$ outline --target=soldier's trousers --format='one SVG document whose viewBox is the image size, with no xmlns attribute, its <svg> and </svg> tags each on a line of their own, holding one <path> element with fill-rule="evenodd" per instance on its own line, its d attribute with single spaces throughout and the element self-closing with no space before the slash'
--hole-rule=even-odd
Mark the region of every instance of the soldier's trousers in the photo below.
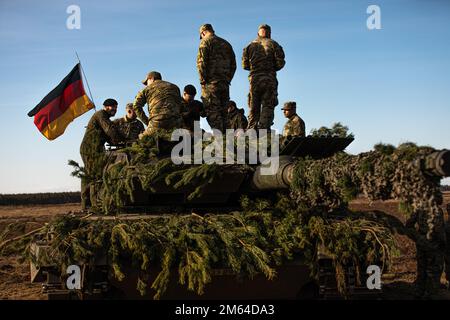
<svg viewBox="0 0 450 320">
<path fill-rule="evenodd" d="M 95 171 L 96 169 L 95 158 L 90 155 L 85 154 L 81 153 L 81 157 L 83 161 L 85 170 L 86 177 L 81 178 L 81 203 L 82 209 L 86 209 L 92 207 L 96 207 L 98 203 L 97 199 L 97 195 L 99 186 L 95 184 L 95 179 L 91 178 L 96 175 Z"/>
<path fill-rule="evenodd" d="M 447 209 L 449 216 L 448 220 L 447 218 L 446 229 L 446 245 L 444 257 L 445 261 L 445 273 L 446 279 L 450 284 L 450 205 L 448 205 L 448 209 Z"/>
<path fill-rule="evenodd" d="M 418 295 L 427 295 L 436 293 L 440 286 L 440 279 L 443 269 L 443 256 L 441 252 L 429 248 L 425 248 L 418 244 L 416 244 L 416 248 L 417 252 L 416 254 L 417 260 L 417 277 L 416 281 L 417 291 Z"/>
<path fill-rule="evenodd" d="M 250 79 L 250 91 L 248 97 L 249 114 L 248 119 L 248 128 L 257 129 L 270 129 L 273 123 L 274 117 L 274 109 L 278 104 L 278 95 L 277 91 L 278 83 L 276 77 L 256 76 L 252 76 Z"/>
<path fill-rule="evenodd" d="M 227 104 L 229 101 L 229 84 L 225 82 L 220 82 L 216 83 L 209 83 L 202 86 L 202 99 L 206 116 L 208 123 L 212 129 L 217 129 L 224 132 L 227 124 Z"/>
</svg>

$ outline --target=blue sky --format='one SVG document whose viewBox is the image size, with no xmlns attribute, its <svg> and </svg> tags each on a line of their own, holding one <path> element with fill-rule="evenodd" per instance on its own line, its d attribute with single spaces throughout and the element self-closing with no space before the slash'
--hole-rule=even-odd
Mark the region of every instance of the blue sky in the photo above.
<svg viewBox="0 0 450 320">
<path fill-rule="evenodd" d="M 297 101 L 299 113 L 306 122 L 307 130 L 340 121 L 348 126 L 357 138 L 348 149 L 351 154 L 369 150 L 378 142 L 396 144 L 411 141 L 439 148 L 450 148 L 450 1 L 441 0 L 396 0 L 384 1 L 374 0 L 264 1 L 104 1 L 42 1 L 0 0 L 0 108 L 4 118 L 0 127 L 3 154 L 0 158 L 0 193 L 12 193 L 79 190 L 79 180 L 70 176 L 71 168 L 67 166 L 67 159 L 80 160 L 78 149 L 92 111 L 75 120 L 68 128 L 65 134 L 54 141 L 48 141 L 40 134 L 27 114 L 76 64 L 75 50 L 80 55 L 97 107 L 109 96 L 119 100 L 119 117 L 127 101 L 131 102 L 142 87 L 140 81 L 149 70 L 159 70 L 165 79 L 182 87 L 189 82 L 199 88 L 195 63 L 198 44 L 198 27 L 205 22 L 212 23 L 218 35 L 228 40 L 234 48 L 239 66 L 243 48 L 255 37 L 258 24 L 265 23 L 272 25 L 272 36 L 284 47 L 287 64 L 278 75 L 280 104 L 291 99 Z M 247 108 L 248 73 L 239 67 L 231 85 L 231 97 L 242 107 Z M 371 3 L 381 7 L 382 30 L 368 30 L 366 9 Z M 66 29 L 67 7 L 73 3 L 81 8 L 81 30 Z M 284 121 L 280 107 L 276 109 L 275 128 L 281 131 Z"/>
</svg>

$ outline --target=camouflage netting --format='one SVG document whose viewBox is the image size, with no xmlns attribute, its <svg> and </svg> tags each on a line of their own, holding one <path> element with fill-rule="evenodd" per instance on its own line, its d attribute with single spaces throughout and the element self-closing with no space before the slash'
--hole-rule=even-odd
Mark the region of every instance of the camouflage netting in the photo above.
<svg viewBox="0 0 450 320">
<path fill-rule="evenodd" d="M 91 177 L 86 176 L 83 169 L 74 161 L 69 161 L 69 165 L 75 167 L 72 175 L 95 182 L 97 186 L 99 202 L 97 211 L 107 214 L 114 214 L 121 213 L 124 206 L 135 201 L 134 196 L 138 188 L 153 194 L 155 184 L 163 183 L 167 186 L 177 189 L 189 186 L 196 186 L 188 196 L 189 200 L 201 195 L 203 190 L 215 179 L 219 179 L 223 170 L 227 170 L 227 165 L 208 164 L 192 165 L 175 165 L 170 158 L 171 144 L 160 144 L 161 140 L 170 141 L 171 133 L 166 131 L 162 131 L 154 135 L 145 137 L 132 145 L 120 150 L 124 154 L 128 154 L 128 159 L 111 163 L 107 154 L 95 163 L 109 163 L 101 175 L 96 174 Z M 195 152 L 203 153 L 205 149 L 214 142 L 214 137 L 209 141 L 205 140 L 198 142 L 202 146 L 197 149 L 192 145 L 192 163 L 196 156 Z M 257 141 L 246 139 L 245 143 L 246 157 L 250 148 L 257 151 L 261 144 Z M 249 172 L 255 170 L 249 165 L 239 165 L 239 170 Z M 232 153 L 236 159 L 237 137 L 235 137 Z M 223 149 L 222 154 L 225 160 L 226 150 L 225 136 L 222 142 Z M 270 139 L 266 146 L 268 155 L 270 155 Z M 214 156 L 214 151 L 210 153 Z M 159 156 L 164 153 L 164 157 Z"/>
<path fill-rule="evenodd" d="M 396 148 L 390 145 L 376 145 L 373 151 L 354 156 L 344 153 L 339 153 L 329 158 L 321 160 L 300 159 L 296 164 L 292 188 L 291 197 L 300 205 L 316 210 L 327 212 L 343 207 L 347 207 L 349 201 L 355 198 L 358 194 L 362 194 L 370 200 L 380 200 L 395 199 L 400 200 L 401 210 L 408 215 L 413 212 L 422 211 L 427 212 L 427 218 L 428 229 L 425 240 L 444 242 L 442 238 L 444 225 L 442 210 L 439 208 L 442 204 L 442 194 L 440 190 L 440 178 L 426 173 L 416 160 L 424 157 L 435 151 L 432 147 L 419 147 L 411 143 L 405 143 Z"/>
<path fill-rule="evenodd" d="M 169 140 L 169 133 L 162 133 L 161 136 L 146 136 L 141 140 L 129 147 L 120 151 L 128 154 L 131 160 L 122 161 L 109 165 L 107 170 L 104 170 L 99 197 L 101 200 L 102 212 L 108 214 L 113 214 L 120 213 L 122 208 L 128 204 L 135 202 L 134 195 L 138 188 L 150 193 L 155 193 L 154 188 L 155 184 L 162 183 L 175 189 L 177 189 L 187 186 L 196 186 L 188 196 L 189 201 L 190 200 L 201 195 L 204 189 L 216 179 L 220 178 L 222 171 L 225 168 L 217 164 L 183 165 L 175 165 L 172 161 L 170 157 L 158 158 L 158 155 L 162 152 L 170 154 L 170 150 L 160 150 L 161 146 L 157 142 L 158 138 Z M 241 166 L 241 170 L 252 170 L 249 166 Z M 202 151 L 209 143 L 203 142 Z"/>
<path fill-rule="evenodd" d="M 352 264 L 359 274 L 364 266 L 375 264 L 388 268 L 396 251 L 393 233 L 402 233 L 429 245 L 442 241 L 443 218 L 439 205 L 443 202 L 439 188 L 439 178 L 426 174 L 414 160 L 432 153 L 434 149 L 405 143 L 397 148 L 379 144 L 373 151 L 353 156 L 342 152 L 324 160 L 299 159 L 296 164 L 290 193 L 280 193 L 278 203 L 270 203 L 266 200 L 251 201 L 244 196 L 241 201 L 241 210 L 237 212 L 200 216 L 195 214 L 163 216 L 136 220 L 120 219 L 93 220 L 68 216 L 57 219 L 21 241 L 22 245 L 29 248 L 30 240 L 51 238 L 50 245 L 52 254 L 48 261 L 63 266 L 74 263 L 91 262 L 102 252 L 106 251 L 118 279 L 126 279 L 125 268 L 129 263 L 143 272 L 136 286 L 143 294 L 148 286 L 155 290 L 155 298 L 160 298 L 167 288 L 171 273 L 177 272 L 180 283 L 201 295 L 212 278 L 211 273 L 212 268 L 231 268 L 238 277 L 251 277 L 261 272 L 269 279 L 276 277 L 276 267 L 295 256 L 303 259 L 311 268 L 313 275 L 317 276 L 317 249 L 322 248 L 334 258 L 339 289 L 345 294 L 344 268 Z M 131 199 L 137 182 L 148 192 L 152 192 L 152 184 L 162 181 L 177 188 L 190 183 L 197 186 L 191 197 L 198 196 L 211 181 L 220 176 L 221 165 L 176 166 L 168 159 L 159 160 L 155 157 L 159 152 L 156 138 L 149 137 L 123 151 L 133 155 L 131 162 L 124 161 L 111 165 L 103 175 L 101 194 L 103 213 L 115 213 Z M 408 214 L 418 210 L 427 211 L 427 234 L 421 234 L 406 228 L 401 222 L 380 215 L 351 212 L 347 203 L 361 193 L 372 200 L 400 199 L 403 211 Z M 348 137 L 347 128 L 337 123 L 332 129 L 314 131 L 312 135 Z M 5 240 L 0 246 L 2 254 L 22 247 Z M 148 271 L 155 266 L 163 266 L 155 280 L 148 279 Z M 75 174 L 83 174 L 83 169 L 76 166 Z"/>
<path fill-rule="evenodd" d="M 91 263 L 102 254 L 106 253 L 112 265 L 115 277 L 120 280 L 127 279 L 123 268 L 130 266 L 142 271 L 136 287 L 144 295 L 149 286 L 154 290 L 154 299 L 162 297 L 168 285 L 171 273 L 178 273 L 179 283 L 201 295 L 204 291 L 205 285 L 211 282 L 211 269 L 216 268 L 231 268 L 238 277 L 252 277 L 257 273 L 262 273 L 269 279 L 276 278 L 276 267 L 295 257 L 302 259 L 312 269 L 313 275 L 317 274 L 316 256 L 318 247 L 322 247 L 335 258 L 338 283 L 345 293 L 344 267 L 350 264 L 355 265 L 358 273 L 361 267 L 376 263 L 385 266 L 389 264 L 394 252 L 394 240 L 389 225 L 364 215 L 347 212 L 342 212 L 342 218 L 332 220 L 298 209 L 285 197 L 281 196 L 280 200 L 273 205 L 267 201 L 261 200 L 254 202 L 244 197 L 242 201 L 242 211 L 222 214 L 200 216 L 196 214 L 164 216 L 135 220 L 120 219 L 94 220 L 70 216 L 61 217 L 46 226 L 33 236 L 33 239 L 50 239 L 50 256 L 42 256 L 37 263 L 42 265 L 48 262 L 60 265 L 63 271 L 69 264 Z M 163 267 L 155 279 L 148 279 L 148 270 Z M 9 250 L 20 250 L 16 245 Z"/>
</svg>

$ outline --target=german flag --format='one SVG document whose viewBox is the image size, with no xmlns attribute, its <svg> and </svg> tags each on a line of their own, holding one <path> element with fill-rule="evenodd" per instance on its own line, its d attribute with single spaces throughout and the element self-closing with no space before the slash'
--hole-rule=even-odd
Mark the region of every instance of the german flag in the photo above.
<svg viewBox="0 0 450 320">
<path fill-rule="evenodd" d="M 28 113 L 30 117 L 34 116 L 34 122 L 39 131 L 49 140 L 53 140 L 62 135 L 67 127 L 73 120 L 94 107 L 94 105 L 90 100 L 85 93 L 80 72 L 80 63 L 78 63 L 66 77 L 48 94 L 42 100 L 35 108 Z"/>
</svg>

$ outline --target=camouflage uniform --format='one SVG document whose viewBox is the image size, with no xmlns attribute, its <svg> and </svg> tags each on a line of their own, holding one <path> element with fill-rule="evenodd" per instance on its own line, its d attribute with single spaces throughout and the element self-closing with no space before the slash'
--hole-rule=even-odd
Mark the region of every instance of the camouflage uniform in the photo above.
<svg viewBox="0 0 450 320">
<path fill-rule="evenodd" d="M 151 134 L 158 129 L 162 129 L 169 130 L 182 127 L 181 106 L 181 100 L 182 100 L 179 88 L 175 85 L 169 82 L 161 80 L 156 80 L 139 92 L 136 97 L 133 106 L 137 116 L 143 123 L 149 125 L 144 134 Z M 147 103 L 148 105 L 149 118 L 147 117 L 143 110 L 143 106 Z"/>
<path fill-rule="evenodd" d="M 113 122 L 117 127 L 119 131 L 123 137 L 125 141 L 123 142 L 131 142 L 139 139 L 139 134 L 143 132 L 144 130 L 144 126 L 140 120 L 136 119 L 137 118 L 131 120 L 126 116 L 122 117 L 122 118 L 114 120 Z"/>
<path fill-rule="evenodd" d="M 269 38 L 264 38 L 259 36 L 253 41 L 243 50 L 242 63 L 243 68 L 250 71 L 249 77 L 250 87 L 250 91 L 248 97 L 249 112 L 248 121 L 249 121 L 248 128 L 254 128 L 269 129 L 273 123 L 274 115 L 274 109 L 278 104 L 278 95 L 277 91 L 278 83 L 276 76 L 276 72 L 282 69 L 285 64 L 285 55 L 281 46 L 275 41 Z"/>
<path fill-rule="evenodd" d="M 183 99 L 182 102 L 182 115 L 184 124 L 183 127 L 184 128 L 191 131 L 192 133 L 194 130 L 194 121 L 200 121 L 200 117 L 205 117 L 203 104 L 199 101 L 198 100 L 194 100 L 190 102 L 188 102 Z"/>
<path fill-rule="evenodd" d="M 236 64 L 235 55 L 232 46 L 225 40 L 219 37 L 213 35 L 201 40 L 197 58 L 197 64 L 202 90 L 202 100 L 204 105 L 206 117 L 208 122 L 211 127 L 223 131 L 226 125 L 227 114 L 226 105 L 229 100 L 229 86 L 236 70 Z"/>
<path fill-rule="evenodd" d="M 242 109 L 235 108 L 234 111 L 228 114 L 228 122 L 227 129 L 235 129 L 233 130 L 242 129 L 246 129 L 248 124 L 248 122 L 244 114 L 244 110 Z"/>
<path fill-rule="evenodd" d="M 406 227 L 409 228 L 416 229 L 415 225 L 417 224 L 417 229 L 418 237 L 416 240 L 416 253 L 417 265 L 416 292 L 417 296 L 429 296 L 437 292 L 440 286 L 440 278 L 443 270 L 444 258 L 442 253 L 445 246 L 445 235 L 443 227 L 443 219 L 440 221 L 430 219 L 430 215 L 425 210 L 416 210 L 411 216 L 406 223 Z"/>
<path fill-rule="evenodd" d="M 106 142 L 114 144 L 118 143 L 123 139 L 114 123 L 109 119 L 110 115 L 103 109 L 94 113 L 86 128 L 85 134 L 80 147 L 80 154 L 83 161 L 86 175 L 81 181 L 81 196 L 83 209 L 87 208 L 89 205 L 96 206 L 96 181 L 101 179 L 103 169 L 105 162 L 105 150 L 104 145 Z"/>
<path fill-rule="evenodd" d="M 286 123 L 283 130 L 283 136 L 296 136 L 305 137 L 305 123 L 296 113 L 290 117 Z"/>
<path fill-rule="evenodd" d="M 446 208 L 447 210 L 447 217 L 445 229 L 446 235 L 446 249 L 444 257 L 445 257 L 445 272 L 447 283 L 448 288 L 450 289 L 450 203 L 448 203 Z"/>
</svg>

